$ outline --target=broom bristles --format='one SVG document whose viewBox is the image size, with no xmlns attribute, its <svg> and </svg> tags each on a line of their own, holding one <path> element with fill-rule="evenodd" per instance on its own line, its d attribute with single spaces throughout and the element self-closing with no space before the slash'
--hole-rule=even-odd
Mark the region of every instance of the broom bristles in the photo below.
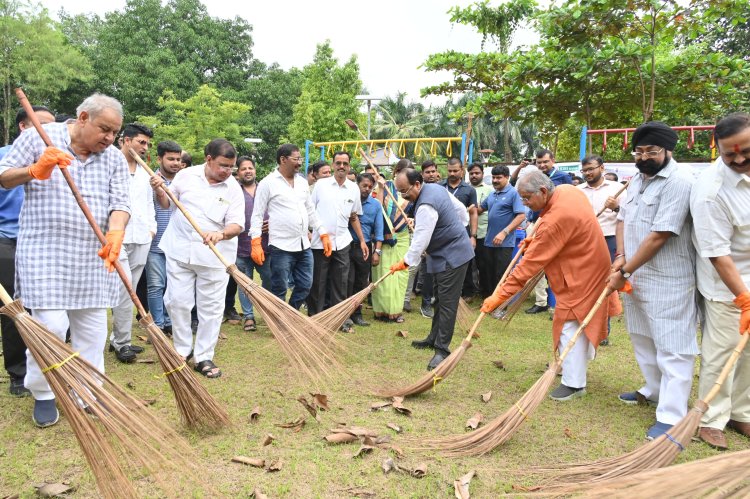
<svg viewBox="0 0 750 499">
<path fill-rule="evenodd" d="M 505 329 L 509 325 L 517 313 L 523 306 L 526 300 L 530 294 L 544 275 L 544 269 L 542 269 L 528 281 L 521 290 L 520 290 L 510 299 L 506 302 L 505 309 L 506 312 L 503 318 Z M 503 305 L 501 307 L 497 307 L 502 309 Z"/>
<path fill-rule="evenodd" d="M 461 330 L 467 332 L 471 329 L 473 322 L 472 318 L 473 312 L 469 306 L 463 298 L 459 298 L 457 313 L 457 321 Z M 475 333 L 475 338 L 479 335 Z"/>
<path fill-rule="evenodd" d="M 0 310 L 13 319 L 27 347 L 41 368 L 86 457 L 100 490 L 105 497 L 137 496 L 130 481 L 124 474 L 122 465 L 127 465 L 133 473 L 149 472 L 167 495 L 176 497 L 185 493 L 174 489 L 185 486 L 198 486 L 198 469 L 192 449 L 183 439 L 150 412 L 144 403 L 126 392 L 87 361 L 82 358 L 25 311 L 20 301 L 13 301 Z M 185 481 L 174 480 L 175 472 Z"/>
<path fill-rule="evenodd" d="M 376 286 L 371 282 L 368 286 L 351 296 L 337 304 L 312 316 L 312 319 L 325 329 L 331 332 L 337 332 L 344 323 L 355 311 L 363 302 Z"/>
</svg>

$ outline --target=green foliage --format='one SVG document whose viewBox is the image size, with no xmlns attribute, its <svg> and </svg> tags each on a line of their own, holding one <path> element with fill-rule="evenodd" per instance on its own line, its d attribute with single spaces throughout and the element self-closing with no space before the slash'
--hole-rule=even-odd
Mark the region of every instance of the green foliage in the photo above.
<svg viewBox="0 0 750 499">
<path fill-rule="evenodd" d="M 138 121 L 154 128 L 154 144 L 166 140 L 174 140 L 194 157 L 194 163 L 202 162 L 204 146 L 216 138 L 224 138 L 232 143 L 241 153 L 247 149 L 243 139 L 252 135 L 253 131 L 249 106 L 238 102 L 223 100 L 219 91 L 206 85 L 202 85 L 195 94 L 184 101 L 179 100 L 172 91 L 165 91 L 164 95 L 158 99 L 158 111 L 156 115 L 138 117 Z"/>
<path fill-rule="evenodd" d="M 39 105 L 50 103 L 56 95 L 72 86 L 86 83 L 90 70 L 89 64 L 79 51 L 67 43 L 63 34 L 55 28 L 46 10 L 39 5 L 13 0 L 0 0 L 0 72 L 3 90 L 0 99 L 2 110 L 3 139 L 5 143 L 9 142 L 11 129 L 15 127 L 14 119 L 17 102 L 12 90 L 18 86 L 22 87 L 32 103 Z"/>
<path fill-rule="evenodd" d="M 360 122 L 359 103 L 354 97 L 362 90 L 362 84 L 359 78 L 359 66 L 355 56 L 341 66 L 334 57 L 330 42 L 318 45 L 312 64 L 303 67 L 302 76 L 301 94 L 293 110 L 293 118 L 288 130 L 289 141 L 303 147 L 305 140 L 325 141 L 351 140 L 358 137 L 355 131 L 348 128 L 344 122 L 347 118 Z"/>
<path fill-rule="evenodd" d="M 476 27 L 483 36 L 483 43 L 489 38 L 497 44 L 501 52 L 505 52 L 509 50 L 513 35 L 524 20 L 532 16 L 536 10 L 536 2 L 532 0 L 516 0 L 504 3 L 496 7 L 491 7 L 488 0 L 483 0 L 465 8 L 456 6 L 449 10 L 452 22 Z"/>
</svg>

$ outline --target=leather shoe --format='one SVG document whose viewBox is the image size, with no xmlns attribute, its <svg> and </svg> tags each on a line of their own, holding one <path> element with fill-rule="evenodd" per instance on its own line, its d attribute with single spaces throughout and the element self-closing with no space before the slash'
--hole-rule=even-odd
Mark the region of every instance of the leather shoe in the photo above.
<svg viewBox="0 0 750 499">
<path fill-rule="evenodd" d="M 746 437 L 750 437 L 750 423 L 745 422 L 741 422 L 730 419 L 727 424 L 726 427 Z"/>
<path fill-rule="evenodd" d="M 444 361 L 447 356 L 442 352 L 436 352 L 435 354 L 428 364 L 427 368 L 428 372 L 436 368 L 440 363 Z"/>
<path fill-rule="evenodd" d="M 709 446 L 718 450 L 727 450 L 728 448 L 727 441 L 723 431 L 715 428 L 705 427 L 701 427 L 697 436 Z"/>
<path fill-rule="evenodd" d="M 132 345 L 131 343 L 130 347 L 133 352 L 137 354 L 143 353 L 144 352 L 144 348 L 136 345 Z"/>
<path fill-rule="evenodd" d="M 130 345 L 125 345 L 118 350 L 111 346 L 109 347 L 115 351 L 115 355 L 118 361 L 125 363 L 133 363 L 136 359 L 136 353 L 132 349 Z"/>
<path fill-rule="evenodd" d="M 417 349 L 421 349 L 434 348 L 434 344 L 430 341 L 429 342 L 429 338 L 426 338 L 422 340 L 415 340 L 411 342 L 411 346 Z"/>
<path fill-rule="evenodd" d="M 15 378 L 11 377 L 9 391 L 11 395 L 18 397 L 26 397 L 31 395 L 31 393 L 24 385 L 24 378 Z"/>
<path fill-rule="evenodd" d="M 535 305 L 524 311 L 527 314 L 535 314 L 547 311 L 550 308 L 547 306 L 543 306 Z"/>
<path fill-rule="evenodd" d="M 353 316 L 352 321 L 355 325 L 365 327 L 370 325 L 371 324 L 364 320 L 362 316 Z"/>
</svg>

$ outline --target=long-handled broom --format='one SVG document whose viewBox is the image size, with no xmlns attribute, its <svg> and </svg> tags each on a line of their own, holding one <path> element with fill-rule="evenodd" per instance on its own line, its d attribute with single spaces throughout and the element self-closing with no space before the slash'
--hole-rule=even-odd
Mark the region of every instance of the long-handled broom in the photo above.
<svg viewBox="0 0 750 499">
<path fill-rule="evenodd" d="M 381 388 L 375 390 L 375 395 L 388 398 L 396 396 L 406 397 L 416 395 L 435 387 L 438 383 L 444 380 L 455 368 L 467 350 L 471 345 L 472 338 L 476 336 L 476 330 L 486 314 L 481 312 L 470 328 L 467 335 L 458 347 L 452 351 L 450 355 L 433 370 L 425 374 L 416 381 L 404 387 L 396 388 Z M 510 273 L 513 266 L 518 260 L 523 252 L 521 248 L 509 265 L 501 279 L 497 284 L 496 289 L 501 287 Z M 512 296 L 505 304 L 501 304 L 499 308 L 507 305 L 513 298 Z M 533 233 L 534 229 L 531 225 L 529 238 Z"/>
<path fill-rule="evenodd" d="M 610 292 L 610 288 L 605 288 L 588 314 L 572 337 L 559 357 L 554 360 L 536 383 L 511 408 L 482 428 L 467 434 L 458 435 L 435 439 L 415 441 L 414 448 L 439 450 L 450 456 L 471 456 L 484 455 L 510 439 L 525 421 L 529 418 L 544 399 L 556 378 L 559 368 L 583 331 L 607 297 Z"/>
<path fill-rule="evenodd" d="M 628 187 L 630 181 L 628 180 L 622 186 L 613 197 L 616 198 L 620 196 Z M 606 211 L 607 207 L 602 207 L 599 212 L 595 213 L 597 218 L 601 215 Z"/>
<path fill-rule="evenodd" d="M 384 280 L 394 272 L 388 272 L 378 279 L 350 297 L 331 307 L 316 314 L 310 317 L 325 329 L 332 332 L 336 332 L 361 304 L 370 293 Z"/>
<path fill-rule="evenodd" d="M 190 369 L 185 369 L 186 361 L 174 349 L 171 343 L 145 310 L 133 289 L 128 277 L 119 261 L 115 261 L 114 266 L 121 280 L 142 318 L 140 322 L 147 330 L 154 349 L 175 396 L 177 406 L 183 421 L 187 426 L 195 428 L 217 429 L 229 424 L 229 416 L 197 379 Z M 106 238 L 99 227 L 69 172 L 65 169 L 60 169 L 80 208 L 102 245 L 107 244 Z M 28 100 L 19 87 L 16 92 L 19 101 L 28 114 L 40 136 L 47 146 L 53 145 L 50 139 L 36 117 Z"/>
<path fill-rule="evenodd" d="M 731 372 L 748 341 L 750 333 L 745 332 L 725 364 L 713 387 L 703 400 L 697 400 L 687 415 L 663 435 L 644 445 L 624 455 L 600 460 L 588 463 L 581 463 L 533 469 L 553 476 L 557 484 L 583 483 L 590 484 L 627 476 L 645 470 L 663 467 L 671 464 L 690 442 L 698 427 L 702 417 L 710 403 L 720 390 L 722 385 Z M 563 490 L 567 485 L 550 485 L 549 490 Z"/>
<path fill-rule="evenodd" d="M 184 496 L 188 491 L 175 491 L 188 483 L 196 486 L 199 475 L 193 451 L 187 443 L 149 410 L 143 402 L 133 397 L 59 339 L 25 310 L 20 300 L 14 301 L 0 285 L 0 299 L 5 305 L 0 311 L 14 321 L 29 351 L 39 365 L 76 437 L 103 496 L 108 498 L 133 497 L 139 496 L 122 468 L 129 468 L 133 474 L 142 474 L 144 469 L 152 474 L 166 494 L 173 497 Z M 175 480 L 176 475 L 185 481 Z"/>
<path fill-rule="evenodd" d="M 210 249 L 225 267 L 227 271 L 262 314 L 264 320 L 289 360 L 314 383 L 319 384 L 325 379 L 331 377 L 331 367 L 343 370 L 333 353 L 339 346 L 334 335 L 277 297 L 254 282 L 223 256 L 213 244 L 208 244 Z M 168 188 L 161 186 L 174 204 L 178 208 L 200 236 L 204 238 L 204 233 L 196 221 L 184 206 Z M 135 152 L 131 151 L 132 156 L 150 176 L 156 175 Z"/>
</svg>

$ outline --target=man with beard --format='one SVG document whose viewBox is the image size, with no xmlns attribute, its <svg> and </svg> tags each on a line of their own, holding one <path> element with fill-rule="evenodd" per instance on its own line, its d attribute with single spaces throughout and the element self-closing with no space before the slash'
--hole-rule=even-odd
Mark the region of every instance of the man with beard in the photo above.
<svg viewBox="0 0 750 499">
<path fill-rule="evenodd" d="M 313 257 L 313 281 L 308 300 L 308 312 L 311 317 L 327 308 L 326 297 L 326 289 L 330 291 L 330 306 L 336 305 L 345 299 L 347 295 L 350 266 L 350 246 L 353 240 L 349 230 L 349 224 L 354 229 L 361 253 L 360 257 L 363 262 L 369 260 L 369 248 L 363 235 L 358 216 L 362 214 L 362 207 L 360 199 L 360 191 L 356 184 L 347 179 L 350 168 L 350 155 L 345 150 L 333 153 L 334 176 L 317 181 L 311 197 L 311 201 L 317 212 L 322 225 L 330 238 L 330 252 L 326 255 L 319 231 L 314 230 L 312 239 Z M 343 331 L 351 331 L 351 321 L 347 320 L 342 326 Z"/>
<path fill-rule="evenodd" d="M 380 202 L 371 195 L 375 182 L 374 177 L 368 173 L 363 173 L 357 176 L 357 184 L 359 188 L 362 208 L 362 213 L 359 217 L 359 222 L 361 226 L 361 232 L 370 251 L 370 258 L 365 258 L 359 243 L 359 236 L 350 221 L 349 231 L 354 243 L 350 245 L 350 268 L 348 282 L 348 291 L 347 296 L 351 296 L 365 288 L 370 281 L 370 266 L 378 267 L 382 250 L 384 221 Z M 351 319 L 355 325 L 364 326 L 370 325 L 362 317 L 361 304 L 352 315 Z"/>
<path fill-rule="evenodd" d="M 703 173 L 691 192 L 691 210 L 694 221 L 694 241 L 700 257 L 697 263 L 697 284 L 702 297 L 703 313 L 699 398 L 703 400 L 716 381 L 724 365 L 736 346 L 739 339 L 737 333 L 745 333 L 750 326 L 750 204 L 750 113 L 733 113 L 719 121 L 713 131 L 721 159 Z M 726 427 L 750 438 L 750 352 L 746 348 L 701 419 L 699 437 L 710 446 L 722 450 L 727 449 L 727 442 L 722 429 Z"/>
<path fill-rule="evenodd" d="M 150 246 L 157 229 L 154 206 L 152 200 L 153 192 L 149 184 L 149 175 L 141 168 L 133 157 L 131 150 L 145 160 L 154 133 L 148 127 L 134 122 L 125 126 L 123 131 L 121 148 L 129 167 L 129 187 L 131 203 L 131 216 L 126 229 L 122 249 L 119 256 L 120 262 L 133 287 L 139 282 L 147 261 Z M 129 294 L 124 285 L 119 282 L 119 297 L 117 305 L 112 309 L 112 330 L 109 351 L 114 352 L 117 360 L 123 363 L 133 363 L 136 359 L 136 354 L 143 352 L 143 347 L 131 345 L 131 334 L 133 318 L 133 305 Z"/>
<path fill-rule="evenodd" d="M 193 217 L 204 232 L 202 238 L 179 210 L 175 212 L 160 242 L 160 248 L 165 252 L 168 282 L 164 301 L 172 321 L 175 350 L 187 360 L 194 358 L 194 369 L 207 378 L 219 378 L 222 373 L 213 361 L 221 323 L 228 275 L 223 265 L 208 246 L 211 242 L 230 263 L 234 263 L 237 251 L 237 235 L 244 229 L 244 202 L 241 188 L 231 174 L 235 163 L 236 151 L 232 144 L 223 139 L 214 139 L 205 148 L 205 163 L 181 170 L 175 177 L 170 186 L 171 191 Z M 193 348 L 193 336 L 191 328 L 191 311 L 196 305 L 199 323 Z M 164 181 L 159 177 L 153 177 L 152 185 L 160 185 Z"/>
<path fill-rule="evenodd" d="M 271 279 L 271 292 L 281 300 L 285 301 L 290 278 L 294 282 L 293 292 L 289 299 L 289 305 L 298 310 L 308 295 L 312 285 L 313 260 L 308 233 L 308 227 L 317 230 L 323 246 L 323 254 L 327 257 L 331 255 L 332 247 L 326 228 L 319 222 L 317 213 L 311 201 L 308 182 L 298 174 L 302 159 L 299 148 L 292 144 L 284 144 L 278 148 L 276 156 L 278 167 L 261 181 L 257 187 L 250 229 L 251 245 L 251 257 L 257 265 L 263 265 L 266 257 L 261 238 L 264 215 L 268 213 L 269 240 L 268 244 L 272 255 L 270 263 Z"/>
<path fill-rule="evenodd" d="M 647 122 L 633 132 L 633 155 L 639 172 L 632 178 L 625 203 L 621 203 L 616 230 L 617 250 L 608 284 L 611 289 L 621 289 L 627 280 L 632 280 L 632 294 L 625 296 L 625 315 L 635 355 L 646 383 L 635 391 L 620 394 L 619 399 L 626 404 L 647 403 L 657 404 L 656 421 L 648 430 L 647 438 L 651 440 L 665 433 L 685 416 L 692 383 L 695 356 L 698 352 L 697 337 L 697 313 L 695 289 L 695 250 L 691 241 L 692 222 L 689 211 L 690 195 L 693 179 L 689 171 L 680 168 L 671 155 L 679 137 L 668 125 L 660 122 Z"/>
<path fill-rule="evenodd" d="M 475 251 L 476 255 L 472 271 L 477 274 L 473 277 L 474 281 L 478 284 L 480 295 L 484 298 L 491 294 L 494 288 L 492 281 L 492 265 L 493 263 L 491 253 L 485 245 L 485 238 L 487 233 L 488 221 L 488 215 L 480 209 L 483 202 L 493 193 L 493 187 L 484 183 L 484 169 L 481 163 L 474 163 L 468 168 L 469 182 L 476 191 L 477 201 L 477 211 L 478 215 L 477 228 L 477 237 Z"/>
</svg>

